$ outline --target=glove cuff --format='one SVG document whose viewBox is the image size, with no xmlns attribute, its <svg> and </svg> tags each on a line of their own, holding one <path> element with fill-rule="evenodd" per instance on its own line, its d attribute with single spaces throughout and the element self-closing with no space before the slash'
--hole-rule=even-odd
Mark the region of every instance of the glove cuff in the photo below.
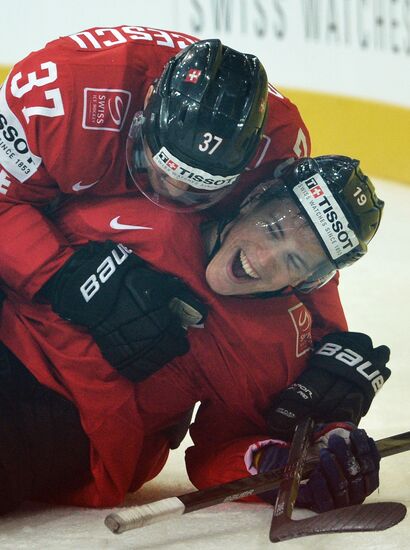
<svg viewBox="0 0 410 550">
<path fill-rule="evenodd" d="M 248 472 L 252 475 L 258 474 L 259 470 L 257 466 L 258 460 L 258 454 L 260 454 L 263 449 L 269 446 L 276 446 L 282 448 L 289 448 L 290 444 L 282 440 L 274 439 L 269 439 L 265 440 L 259 441 L 250 445 L 244 455 L 244 460 L 245 466 Z"/>
<path fill-rule="evenodd" d="M 350 432 L 356 428 L 355 424 L 348 422 L 332 422 L 324 424 L 322 423 L 316 425 L 314 429 L 314 441 L 316 441 L 325 435 L 329 432 L 334 430 L 339 429 L 345 430 Z"/>
</svg>

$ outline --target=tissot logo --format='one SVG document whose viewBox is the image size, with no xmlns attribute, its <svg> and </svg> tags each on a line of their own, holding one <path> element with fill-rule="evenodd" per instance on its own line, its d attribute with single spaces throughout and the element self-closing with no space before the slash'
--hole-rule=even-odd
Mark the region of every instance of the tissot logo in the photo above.
<svg viewBox="0 0 410 550">
<path fill-rule="evenodd" d="M 19 136 L 19 132 L 16 128 L 9 124 L 7 119 L 4 115 L 0 113 L 0 128 L 3 139 L 10 143 L 16 152 L 22 154 L 26 154 L 29 150 L 27 142 L 23 137 Z"/>
<path fill-rule="evenodd" d="M 24 182 L 36 172 L 42 161 L 42 159 L 34 154 L 30 149 L 28 137 L 21 123 L 9 106 L 7 102 L 5 91 L 8 83 L 6 81 L 0 89 L 0 164 L 13 176 L 20 182 Z"/>
<path fill-rule="evenodd" d="M 336 200 L 324 179 L 318 172 L 313 176 L 296 185 L 293 190 L 295 194 L 319 233 L 322 241 L 333 259 L 339 258 L 353 249 L 359 244 L 359 242 L 353 230 L 349 227 L 349 223 L 342 209 Z"/>
<path fill-rule="evenodd" d="M 119 132 L 123 125 L 128 112 L 131 98 L 131 94 L 128 90 L 110 89 L 84 88 L 84 95 L 83 118 L 82 125 L 84 129 L 96 130 L 113 131 Z"/>
<path fill-rule="evenodd" d="M 183 182 L 187 183 L 191 186 L 197 188 L 210 190 L 219 189 L 231 184 L 238 178 L 238 174 L 231 176 L 220 176 L 211 174 L 197 168 L 189 166 L 175 157 L 163 146 L 153 158 L 153 160 L 160 169 L 171 177 Z"/>
<path fill-rule="evenodd" d="M 341 208 L 336 208 L 336 205 L 331 203 L 330 196 L 323 196 L 324 192 L 321 187 L 317 183 L 317 176 L 309 179 L 305 182 L 312 195 L 317 199 L 322 198 L 316 203 L 321 210 L 327 221 L 331 223 L 331 227 L 336 235 L 338 240 L 341 244 L 343 249 L 350 249 L 354 246 L 346 230 L 347 228 L 347 221 L 340 209 Z"/>
</svg>

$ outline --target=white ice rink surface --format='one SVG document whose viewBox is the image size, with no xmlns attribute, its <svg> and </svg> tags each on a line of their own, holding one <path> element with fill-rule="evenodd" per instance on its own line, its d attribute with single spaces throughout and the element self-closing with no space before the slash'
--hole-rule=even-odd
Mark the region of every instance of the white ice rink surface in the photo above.
<svg viewBox="0 0 410 550">
<path fill-rule="evenodd" d="M 390 365 L 392 376 L 373 403 L 372 408 L 361 424 L 375 439 L 410 430 L 410 367 L 408 359 L 408 346 L 410 339 L 408 320 L 409 315 L 410 237 L 409 220 L 410 186 L 387 182 L 377 182 L 378 195 L 386 201 L 383 223 L 368 255 L 356 265 L 343 272 L 341 292 L 351 330 L 366 332 L 371 335 L 376 345 L 387 344 L 392 350 Z M 209 508 L 173 520 L 114 536 L 104 525 L 103 521 L 109 510 L 99 510 L 58 507 L 52 509 L 39 505 L 28 505 L 16 513 L 0 519 L 0 549 L 58 550 L 145 549 L 189 550 L 244 549 L 248 550 L 271 548 L 268 535 L 272 511 L 271 506 L 231 503 Z M 386 531 L 375 533 L 320 535 L 279 543 L 281 547 L 290 549 L 343 550 L 347 548 L 368 549 L 407 549 L 410 545 L 410 516 L 408 515 L 400 524 Z M 184 446 L 172 453 L 164 472 L 131 498 L 133 503 L 143 503 L 189 491 L 193 489 L 184 471 Z M 381 485 L 378 493 L 369 497 L 368 502 L 388 500 L 401 501 L 410 507 L 410 452 L 383 459 L 381 466 Z"/>
</svg>

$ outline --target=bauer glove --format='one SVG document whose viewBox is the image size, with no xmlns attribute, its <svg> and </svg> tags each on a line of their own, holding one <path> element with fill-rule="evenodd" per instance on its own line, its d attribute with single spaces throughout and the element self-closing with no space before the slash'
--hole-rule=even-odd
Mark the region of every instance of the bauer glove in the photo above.
<svg viewBox="0 0 410 550">
<path fill-rule="evenodd" d="M 88 328 L 106 360 L 124 376 L 134 381 L 141 381 L 177 356 L 185 355 L 189 349 L 186 326 L 202 323 L 206 316 L 206 308 L 181 280 L 171 275 L 158 272 L 122 244 L 107 241 L 103 243 L 91 242 L 78 250 L 42 289 L 42 294 L 51 302 L 53 310 L 64 319 Z"/>
<path fill-rule="evenodd" d="M 365 431 L 346 424 L 338 427 L 334 425 L 322 425 L 322 429 L 316 433 L 314 445 L 309 449 L 307 461 L 317 460 L 318 464 L 309 476 L 308 480 L 300 484 L 296 505 L 303 508 L 308 508 L 316 512 L 323 512 L 342 507 L 361 503 L 379 486 L 379 471 L 380 457 L 374 440 L 367 435 Z M 247 456 L 247 466 L 250 473 L 265 473 L 280 467 L 284 467 L 287 463 L 290 445 L 286 442 L 276 441 L 257 443 L 254 447 L 251 466 L 248 451 Z M 277 490 L 272 490 L 258 495 L 265 501 L 274 504 L 277 496 Z"/>
<path fill-rule="evenodd" d="M 267 415 L 267 419 L 269 430 L 283 439 L 290 439 L 299 421 L 308 416 L 319 422 L 325 423 L 339 421 L 358 425 L 359 421 L 367 412 L 375 395 L 392 373 L 386 366 L 390 355 L 390 349 L 385 345 L 374 348 L 370 337 L 362 333 L 348 332 L 330 333 L 322 339 L 309 361 L 307 369 L 298 377 L 294 383 L 279 394 L 272 403 Z"/>
</svg>

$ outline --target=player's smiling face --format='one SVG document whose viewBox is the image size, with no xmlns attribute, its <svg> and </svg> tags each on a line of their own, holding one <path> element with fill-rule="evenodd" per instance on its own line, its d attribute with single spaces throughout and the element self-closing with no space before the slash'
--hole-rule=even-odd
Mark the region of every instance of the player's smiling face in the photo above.
<svg viewBox="0 0 410 550">
<path fill-rule="evenodd" d="M 297 210 L 295 205 L 291 199 L 282 198 L 269 200 L 237 218 L 226 227 L 222 235 L 222 246 L 209 264 L 206 271 L 206 278 L 209 285 L 216 293 L 224 295 L 242 295 L 273 291 L 289 286 L 296 286 L 313 274 L 321 263 L 328 260 L 313 231 Z"/>
</svg>

